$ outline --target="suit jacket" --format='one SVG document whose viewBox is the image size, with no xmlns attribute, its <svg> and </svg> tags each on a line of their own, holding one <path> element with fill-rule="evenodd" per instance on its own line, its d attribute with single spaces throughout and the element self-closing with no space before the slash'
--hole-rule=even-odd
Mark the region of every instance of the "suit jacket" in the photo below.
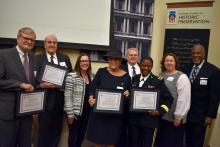
<svg viewBox="0 0 220 147">
<path fill-rule="evenodd" d="M 202 66 L 194 80 L 191 84 L 191 106 L 188 114 L 187 121 L 189 122 L 193 122 L 197 123 L 199 122 L 203 123 L 206 117 L 216 118 L 219 102 L 219 92 L 216 87 L 219 87 L 219 83 L 220 81 L 216 81 L 216 80 L 218 76 L 219 69 L 213 65 L 205 61 Z M 189 76 L 193 65 L 186 68 L 184 72 Z"/>
<path fill-rule="evenodd" d="M 18 52 L 15 46 L 13 48 L 0 51 L 0 119 L 5 120 L 13 120 L 15 117 L 15 106 L 16 102 L 17 92 L 21 90 L 20 88 L 20 84 L 24 82 L 25 83 L 29 83 L 33 85 L 33 87 L 35 83 L 34 68 L 34 56 L 32 52 L 28 53 L 29 63 L 29 75 L 30 81 L 27 80 L 23 66 Z"/>
<path fill-rule="evenodd" d="M 145 88 L 149 90 L 158 90 L 160 91 L 159 104 L 159 109 L 158 109 L 161 115 L 162 115 L 167 112 L 161 106 L 161 105 L 165 105 L 169 108 L 171 107 L 173 100 L 173 98 L 171 94 L 165 85 L 163 80 L 159 80 L 158 77 L 151 73 L 147 80 L 143 83 L 142 88 Z M 154 128 L 158 127 L 160 117 L 155 117 L 148 114 L 147 112 L 143 113 L 138 113 L 134 112 L 136 113 L 130 113 L 130 123 L 132 124 L 141 126 L 146 127 Z M 140 77 L 141 75 L 139 74 L 137 75 L 135 75 L 132 79 L 132 88 L 139 87 Z"/>
<path fill-rule="evenodd" d="M 50 111 L 54 109 L 55 105 L 57 107 L 63 108 L 64 100 L 64 92 L 61 90 L 57 88 L 53 88 L 55 89 L 47 89 L 47 96 L 46 107 L 46 111 Z M 36 68 L 35 66 L 37 73 L 37 84 L 38 88 L 41 81 L 41 77 L 40 73 L 45 69 L 43 69 L 46 63 L 47 65 L 48 61 L 48 58 L 47 60 L 46 52 L 43 53 L 36 56 Z M 56 53 L 58 61 L 59 66 L 61 62 L 65 62 L 67 68 L 69 72 L 72 72 L 72 66 L 70 60 L 68 56 L 60 53 Z"/>
</svg>

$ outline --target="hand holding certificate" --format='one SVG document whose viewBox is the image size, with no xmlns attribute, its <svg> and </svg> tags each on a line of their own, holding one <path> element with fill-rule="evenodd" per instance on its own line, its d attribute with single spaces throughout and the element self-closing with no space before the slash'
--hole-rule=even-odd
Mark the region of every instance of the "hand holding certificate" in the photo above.
<svg viewBox="0 0 220 147">
<path fill-rule="evenodd" d="M 62 87 L 64 82 L 65 77 L 67 73 L 67 69 L 63 67 L 53 64 L 46 64 L 44 70 L 42 74 L 41 72 L 42 78 L 41 77 L 42 81 L 48 82 L 56 85 L 60 87 Z"/>
<path fill-rule="evenodd" d="M 96 92 L 96 103 L 94 108 L 94 112 L 107 113 L 116 113 L 121 114 L 123 110 L 123 105 L 124 101 L 122 97 L 122 91 L 116 90 L 105 90 L 97 89 Z"/>
<path fill-rule="evenodd" d="M 42 90 L 36 90 L 38 91 L 30 92 L 31 93 L 24 92 L 20 92 L 18 93 L 17 102 L 17 106 L 16 115 L 19 116 L 28 115 L 32 115 L 37 113 L 42 112 L 45 110 L 45 105 L 46 99 L 45 100 L 46 95 L 46 92 Z"/>
<path fill-rule="evenodd" d="M 130 109 L 131 111 L 144 112 L 152 110 L 157 110 L 158 106 L 158 103 L 159 91 L 155 90 L 138 89 L 137 89 L 132 89 L 131 92 L 131 98 Z"/>
</svg>

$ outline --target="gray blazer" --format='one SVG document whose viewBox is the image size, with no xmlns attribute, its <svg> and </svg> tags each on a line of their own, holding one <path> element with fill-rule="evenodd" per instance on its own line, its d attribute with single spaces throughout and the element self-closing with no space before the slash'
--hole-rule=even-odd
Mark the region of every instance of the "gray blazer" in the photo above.
<svg viewBox="0 0 220 147">
<path fill-rule="evenodd" d="M 35 81 L 34 70 L 34 57 L 32 53 L 28 53 L 29 61 L 29 72 L 30 82 L 26 79 L 25 72 L 18 52 L 15 46 L 13 48 L 0 51 L 0 119 L 3 120 L 13 120 L 15 117 L 15 106 L 16 102 L 17 92 L 21 90 L 20 85 L 22 82 L 27 83 L 34 85 Z"/>
</svg>

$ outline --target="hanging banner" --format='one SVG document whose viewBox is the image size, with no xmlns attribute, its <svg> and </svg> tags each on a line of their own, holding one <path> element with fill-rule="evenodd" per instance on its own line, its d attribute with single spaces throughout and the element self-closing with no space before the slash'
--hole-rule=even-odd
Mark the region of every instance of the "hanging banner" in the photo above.
<svg viewBox="0 0 220 147">
<path fill-rule="evenodd" d="M 190 29 L 188 28 L 203 29 L 207 29 L 211 28 L 212 18 L 212 7 L 200 7 L 196 8 L 180 8 L 172 9 L 174 8 L 168 9 L 168 13 L 167 22 L 166 28 L 174 28 L 178 29 L 178 28 L 182 29 L 185 28 Z"/>
</svg>

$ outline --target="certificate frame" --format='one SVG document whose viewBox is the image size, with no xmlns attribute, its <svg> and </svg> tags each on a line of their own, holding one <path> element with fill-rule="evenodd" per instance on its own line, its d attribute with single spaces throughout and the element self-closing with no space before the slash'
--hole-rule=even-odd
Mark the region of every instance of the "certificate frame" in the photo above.
<svg viewBox="0 0 220 147">
<path fill-rule="evenodd" d="M 17 93 L 16 106 L 16 115 L 17 117 L 22 116 L 33 115 L 38 113 L 45 112 L 46 106 L 46 101 L 47 91 L 42 89 L 38 89 L 33 92 L 28 92 L 20 91 Z M 35 106 L 33 105 L 33 101 L 35 102 Z M 32 104 L 31 106 L 29 105 L 30 103 Z M 31 101 L 30 99 L 31 96 Z"/>
<path fill-rule="evenodd" d="M 48 63 L 47 62 L 44 66 L 42 71 L 40 71 L 40 81 L 43 82 L 48 82 L 54 84 L 59 88 L 63 88 L 64 86 L 64 84 L 65 78 L 68 72 L 67 68 L 64 67 L 59 65 Z M 55 73 L 55 72 L 60 74 L 60 78 L 56 78 L 56 80 L 51 79 L 52 76 L 53 78 L 53 73 Z"/>
<path fill-rule="evenodd" d="M 131 91 L 130 107 L 130 111 L 133 112 L 148 112 L 154 110 L 158 110 L 159 106 L 159 102 L 160 92 L 159 90 L 151 90 L 143 88 L 132 88 Z M 146 102 L 150 102 L 153 106 L 148 106 L 140 102 L 142 99 L 142 101 L 145 100 Z M 142 97 L 146 95 L 149 95 L 148 98 L 143 98 L 145 97 Z M 150 98 L 152 99 L 149 99 Z"/>
<path fill-rule="evenodd" d="M 96 103 L 93 108 L 93 112 L 101 113 L 106 114 L 122 114 L 123 112 L 124 104 L 123 91 L 121 90 L 114 90 L 100 89 L 96 89 L 95 97 L 96 101 Z M 102 104 L 106 102 L 112 102 L 112 104 L 117 104 L 113 106 L 115 107 L 109 107 L 104 104 L 106 106 L 102 106 L 104 105 Z M 115 101 L 111 101 L 113 97 L 114 98 L 115 96 Z M 106 97 L 102 98 L 104 97 L 102 96 L 108 96 Z"/>
</svg>

